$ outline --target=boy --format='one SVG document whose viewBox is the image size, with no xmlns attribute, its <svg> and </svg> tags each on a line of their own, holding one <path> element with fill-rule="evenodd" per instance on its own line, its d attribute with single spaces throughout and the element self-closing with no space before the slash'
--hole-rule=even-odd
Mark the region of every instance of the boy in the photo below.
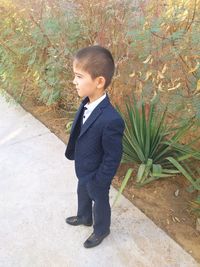
<svg viewBox="0 0 200 267">
<path fill-rule="evenodd" d="M 90 248 L 98 245 L 110 232 L 111 211 L 109 201 L 109 191 L 112 179 L 116 172 L 121 160 L 122 154 L 122 139 L 125 126 L 123 119 L 111 104 L 105 90 L 110 84 L 114 71 L 114 61 L 110 51 L 103 47 L 97 45 L 80 49 L 74 57 L 73 65 L 73 69 L 75 76 L 73 82 L 80 97 L 85 97 L 82 102 L 77 112 L 72 125 L 69 141 L 64 155 L 71 160 L 75 160 L 75 169 L 78 180 L 78 186 L 77 190 L 78 200 L 78 207 L 77 216 L 68 217 L 65 222 L 72 225 L 81 225 L 90 226 L 93 224 L 93 232 L 84 244 L 84 248 Z M 95 203 L 92 210 L 92 200 Z"/>
</svg>

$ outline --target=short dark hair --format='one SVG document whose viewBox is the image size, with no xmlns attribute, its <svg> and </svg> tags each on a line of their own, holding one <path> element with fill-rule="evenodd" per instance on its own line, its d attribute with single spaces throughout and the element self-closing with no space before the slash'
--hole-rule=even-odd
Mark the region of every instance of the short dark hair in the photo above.
<svg viewBox="0 0 200 267">
<path fill-rule="evenodd" d="M 91 46 L 80 49 L 75 55 L 73 59 L 78 61 L 78 65 L 80 65 L 83 70 L 88 72 L 91 76 L 92 79 L 95 79 L 96 77 L 103 76 L 105 79 L 105 84 L 104 89 L 105 89 L 110 85 L 112 78 L 114 74 L 115 68 L 114 60 L 110 51 L 107 49 L 103 47 L 98 45 L 93 45 L 95 46 Z"/>
</svg>

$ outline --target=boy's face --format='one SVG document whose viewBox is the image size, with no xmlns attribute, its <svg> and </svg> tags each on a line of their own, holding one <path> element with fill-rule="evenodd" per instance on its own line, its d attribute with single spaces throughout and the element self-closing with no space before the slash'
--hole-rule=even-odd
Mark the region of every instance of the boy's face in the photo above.
<svg viewBox="0 0 200 267">
<path fill-rule="evenodd" d="M 84 97 L 88 96 L 90 98 L 88 99 L 93 99 L 100 94 L 104 93 L 104 87 L 105 81 L 104 77 L 101 77 L 101 76 L 94 79 L 93 80 L 90 74 L 79 67 L 76 60 L 74 60 L 73 65 L 73 71 L 75 76 L 73 82 L 73 83 L 76 87 L 78 94 L 80 97 Z"/>
</svg>

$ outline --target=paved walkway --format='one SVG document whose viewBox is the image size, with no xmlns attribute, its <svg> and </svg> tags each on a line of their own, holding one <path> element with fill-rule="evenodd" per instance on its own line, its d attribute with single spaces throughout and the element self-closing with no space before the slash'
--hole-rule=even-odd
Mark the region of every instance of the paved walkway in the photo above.
<svg viewBox="0 0 200 267">
<path fill-rule="evenodd" d="M 40 122 L 19 106 L 7 103 L 2 95 L 0 98 L 0 238 L 1 242 L 0 249 L 0 267 L 130 267 L 199 267 L 195 260 L 139 210 L 123 196 L 112 210 L 112 222 L 111 233 L 100 246 L 90 249 L 84 249 L 83 243 L 92 231 L 92 227 L 79 226 L 75 227 L 65 224 L 65 217 L 76 214 L 77 205 L 76 192 L 77 180 L 74 170 L 74 161 L 69 161 L 64 157 L 65 145 L 62 141 Z M 111 205 L 116 194 L 116 190 L 111 188 L 110 197 Z"/>
</svg>

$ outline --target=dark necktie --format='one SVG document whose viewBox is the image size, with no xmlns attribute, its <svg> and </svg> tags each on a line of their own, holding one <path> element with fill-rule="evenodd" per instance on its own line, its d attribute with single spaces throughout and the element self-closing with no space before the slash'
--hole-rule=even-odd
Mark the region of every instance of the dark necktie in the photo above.
<svg viewBox="0 0 200 267">
<path fill-rule="evenodd" d="M 83 124 L 83 120 L 85 117 L 84 112 L 85 114 L 85 110 L 87 110 L 87 107 L 84 107 L 83 111 L 82 122 L 82 126 Z"/>
</svg>

